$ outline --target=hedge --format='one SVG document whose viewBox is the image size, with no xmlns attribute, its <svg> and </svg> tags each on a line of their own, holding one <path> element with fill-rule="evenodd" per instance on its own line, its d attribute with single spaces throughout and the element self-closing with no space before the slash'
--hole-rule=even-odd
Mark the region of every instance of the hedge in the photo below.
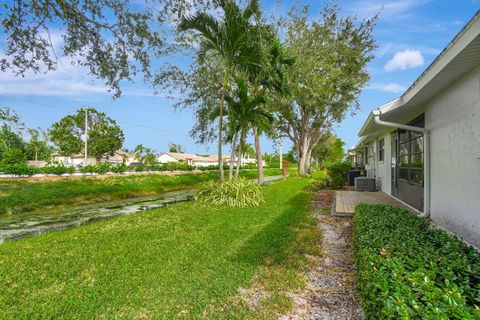
<svg viewBox="0 0 480 320">
<path fill-rule="evenodd" d="M 354 218 L 354 246 L 358 277 L 358 286 L 363 308 L 367 319 L 480 319 L 480 254 L 457 238 L 441 230 L 432 228 L 428 220 L 420 218 L 406 210 L 389 206 L 360 204 L 356 207 Z"/>
<path fill-rule="evenodd" d="M 217 170 L 220 168 L 216 165 L 201 167 L 197 167 L 182 163 L 176 163 L 154 164 L 149 165 L 143 164 L 138 164 L 130 167 L 122 164 L 99 163 L 94 165 L 90 165 L 80 168 L 80 173 L 92 173 L 105 174 L 110 172 L 117 173 L 123 173 L 127 171 L 143 172 L 160 171 L 190 171 L 195 170 L 210 171 Z M 19 176 L 31 176 L 37 174 L 51 174 L 60 175 L 75 172 L 75 167 L 71 166 L 57 165 L 48 166 L 40 168 L 23 164 L 19 164 L 15 165 L 0 166 L 0 173 Z M 251 169 L 250 165 L 241 167 L 243 169 Z M 225 170 L 229 169 L 229 165 L 224 165 Z"/>
<path fill-rule="evenodd" d="M 329 186 L 338 187 L 343 187 L 347 181 L 348 172 L 352 166 L 350 162 L 335 162 L 331 163 L 324 164 L 327 171 L 327 178 Z"/>
<path fill-rule="evenodd" d="M 48 174 L 61 175 L 67 173 L 74 173 L 76 168 L 61 165 L 49 166 L 39 168 L 37 167 L 31 166 L 24 164 L 17 164 L 13 165 L 0 166 L 0 172 L 4 174 L 14 175 L 21 176 L 31 176 L 35 174 Z"/>
</svg>

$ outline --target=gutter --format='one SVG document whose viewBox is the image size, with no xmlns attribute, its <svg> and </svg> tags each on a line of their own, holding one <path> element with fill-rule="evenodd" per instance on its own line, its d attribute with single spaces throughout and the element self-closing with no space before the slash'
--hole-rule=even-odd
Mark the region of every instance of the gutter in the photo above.
<svg viewBox="0 0 480 320">
<path fill-rule="evenodd" d="M 430 182 L 430 130 L 423 128 L 402 124 L 384 121 L 380 119 L 381 114 L 382 114 L 380 109 L 376 110 L 372 111 L 374 118 L 375 123 L 379 125 L 402 129 L 410 131 L 421 132 L 424 137 L 424 149 L 425 166 L 424 179 L 424 208 L 423 213 L 419 216 L 423 218 L 430 218 L 430 189 L 431 191 Z"/>
</svg>

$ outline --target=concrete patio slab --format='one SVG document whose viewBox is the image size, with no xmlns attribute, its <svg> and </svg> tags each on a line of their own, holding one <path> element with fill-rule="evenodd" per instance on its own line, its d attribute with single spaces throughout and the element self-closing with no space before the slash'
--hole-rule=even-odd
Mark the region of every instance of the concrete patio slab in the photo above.
<svg viewBox="0 0 480 320">
<path fill-rule="evenodd" d="M 386 194 L 382 192 L 371 192 L 349 191 L 345 191 L 341 190 L 335 192 L 335 213 L 351 214 L 354 212 L 356 205 L 360 203 L 373 204 L 379 204 L 390 205 L 398 207 L 403 208 L 416 213 L 414 210 L 401 202 Z"/>
</svg>

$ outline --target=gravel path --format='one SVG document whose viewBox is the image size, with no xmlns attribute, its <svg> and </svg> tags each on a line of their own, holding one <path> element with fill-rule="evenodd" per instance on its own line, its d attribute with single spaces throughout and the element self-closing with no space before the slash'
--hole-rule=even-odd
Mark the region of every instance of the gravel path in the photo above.
<svg viewBox="0 0 480 320">
<path fill-rule="evenodd" d="M 363 319 L 361 307 L 356 296 L 355 269 L 352 248 L 352 222 L 351 217 L 342 217 L 318 214 L 317 217 L 319 221 L 318 225 L 322 232 L 323 236 L 322 249 L 323 253 L 321 257 L 309 257 L 311 262 L 308 274 L 308 283 L 305 291 L 292 297 L 294 301 L 294 306 L 290 314 L 281 317 L 282 320 L 293 319 L 323 319 L 327 320 L 346 319 Z"/>
</svg>

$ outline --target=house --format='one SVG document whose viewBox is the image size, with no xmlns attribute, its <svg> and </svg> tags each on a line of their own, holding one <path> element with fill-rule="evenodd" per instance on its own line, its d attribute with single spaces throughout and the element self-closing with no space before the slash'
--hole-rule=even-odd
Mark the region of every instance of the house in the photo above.
<svg viewBox="0 0 480 320">
<path fill-rule="evenodd" d="M 129 165 L 134 162 L 136 162 L 134 155 L 122 150 L 116 150 L 112 156 L 108 155 L 101 159 L 101 162 L 107 162 L 113 164 L 122 164 Z"/>
<path fill-rule="evenodd" d="M 70 156 L 61 155 L 60 153 L 54 153 L 52 156 L 52 162 L 58 164 L 62 164 L 66 166 L 71 166 L 80 167 L 84 166 L 85 158 L 85 154 L 81 153 Z M 101 159 L 100 162 L 107 162 L 113 164 L 121 164 L 125 162 L 126 166 L 135 161 L 134 156 L 122 150 L 118 150 L 111 156 L 106 156 Z M 97 164 L 97 160 L 92 157 L 87 157 L 87 165 L 93 164 Z"/>
<path fill-rule="evenodd" d="M 218 166 L 218 156 L 202 156 L 193 154 L 183 153 L 167 152 L 162 154 L 157 157 L 157 161 L 160 163 L 185 163 L 189 165 L 196 166 L 204 167 L 209 166 Z M 227 157 L 223 157 L 224 163 L 228 163 L 231 159 Z"/>
<path fill-rule="evenodd" d="M 429 217 L 438 225 L 458 235 L 476 247 L 480 247 L 480 10 L 410 87 L 398 98 L 382 106 L 370 113 L 359 133 L 360 142 L 350 151 L 356 165 L 364 168 L 368 176 L 376 179 L 378 189 L 402 201 L 420 212 L 422 216 Z"/>
<path fill-rule="evenodd" d="M 79 167 L 84 166 L 85 159 L 85 155 L 83 154 L 77 154 L 69 156 L 63 155 L 59 153 L 56 153 L 52 154 L 52 163 L 57 164 L 62 164 L 66 166 L 72 166 Z M 88 157 L 87 159 L 87 163 L 88 165 L 97 163 L 96 159 L 92 157 Z"/>
</svg>

